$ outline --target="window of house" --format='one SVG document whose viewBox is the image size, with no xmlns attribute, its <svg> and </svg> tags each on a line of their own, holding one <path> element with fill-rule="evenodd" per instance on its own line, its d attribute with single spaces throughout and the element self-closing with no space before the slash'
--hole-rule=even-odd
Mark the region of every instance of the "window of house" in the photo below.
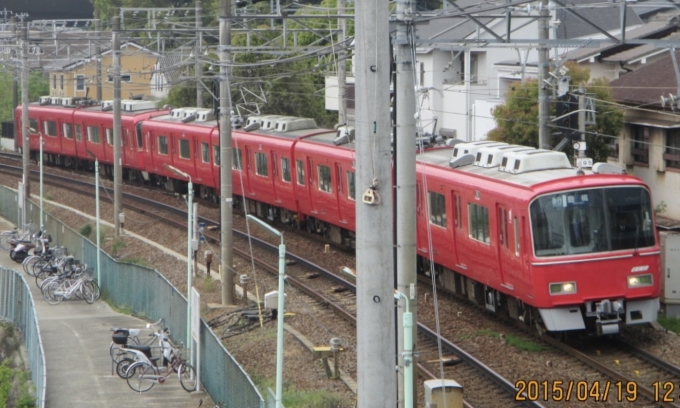
<svg viewBox="0 0 680 408">
<path fill-rule="evenodd" d="M 120 79 L 121 77 L 121 82 L 131 82 L 131 75 L 129 74 L 121 74 Z M 113 82 L 114 78 L 113 75 L 108 75 L 107 78 L 107 82 Z"/>
<path fill-rule="evenodd" d="M 64 74 L 60 75 L 60 89 L 63 90 L 64 88 L 64 75 L 62 75 Z"/>
<path fill-rule="evenodd" d="M 326 192 L 331 192 L 332 187 L 331 184 L 331 172 L 330 167 L 323 165 L 318 165 L 319 186 L 319 190 Z"/>
<path fill-rule="evenodd" d="M 428 200 L 429 206 L 430 222 L 435 225 L 446 228 L 446 219 L 445 196 L 441 194 L 434 192 L 428 192 Z"/>
<path fill-rule="evenodd" d="M 304 186 L 305 184 L 305 179 L 304 164 L 302 160 L 296 160 L 297 181 L 297 184 L 300 185 Z"/>
<path fill-rule="evenodd" d="M 348 198 L 352 200 L 356 200 L 355 181 L 355 172 L 349 171 L 347 172 L 348 194 Z"/>
<path fill-rule="evenodd" d="M 242 156 L 242 150 L 238 148 L 232 150 L 232 169 L 237 170 L 241 170 L 243 169 Z"/>
<path fill-rule="evenodd" d="M 631 154 L 635 163 L 649 164 L 649 147 L 650 131 L 649 127 L 644 126 L 634 125 L 633 128 L 633 141 L 631 149 Z"/>
<path fill-rule="evenodd" d="M 185 159 L 189 159 L 191 158 L 190 151 L 190 144 L 189 140 L 185 139 L 181 139 L 180 141 L 179 139 L 179 154 L 180 158 Z"/>
<path fill-rule="evenodd" d="M 490 243 L 489 230 L 489 222 L 488 209 L 483 206 L 471 203 L 468 204 L 469 228 L 469 236 L 473 239 L 486 243 Z"/>
<path fill-rule="evenodd" d="M 76 141 L 81 141 L 82 139 L 82 132 L 81 125 L 77 124 L 75 126 Z"/>
<path fill-rule="evenodd" d="M 218 145 L 213 145 L 213 155 L 214 165 L 219 166 L 220 164 L 220 146 Z"/>
<path fill-rule="evenodd" d="M 286 158 L 282 158 L 281 160 L 282 172 L 282 180 L 285 182 L 291 182 L 291 176 L 290 163 L 290 159 Z"/>
<path fill-rule="evenodd" d="M 268 176 L 268 168 L 267 155 L 263 153 L 256 152 L 255 154 L 256 164 L 256 174 L 263 176 Z"/>
<path fill-rule="evenodd" d="M 158 152 L 159 154 L 168 155 L 168 148 L 167 137 L 165 136 L 158 136 Z"/>
<path fill-rule="evenodd" d="M 57 137 L 57 125 L 55 121 L 45 121 L 44 124 L 44 129 L 45 135 L 53 137 Z"/>
<path fill-rule="evenodd" d="M 210 159 L 209 148 L 209 144 L 204 142 L 201 145 L 201 152 L 202 162 L 205 163 L 209 163 Z"/>
<path fill-rule="evenodd" d="M 63 129 L 64 137 L 68 139 L 73 139 L 73 127 L 71 123 L 64 123 L 63 125 Z"/>
<path fill-rule="evenodd" d="M 89 142 L 98 144 L 100 143 L 100 139 L 99 128 L 96 126 L 88 126 L 87 128 L 88 140 Z"/>
<path fill-rule="evenodd" d="M 76 80 L 76 91 L 84 91 L 85 89 L 85 76 L 83 75 L 77 75 Z"/>
<path fill-rule="evenodd" d="M 53 76 L 53 89 L 57 90 L 57 76 L 55 73 Z"/>
<path fill-rule="evenodd" d="M 109 128 L 105 128 L 106 138 L 106 143 L 109 145 L 113 145 L 113 129 Z"/>
<path fill-rule="evenodd" d="M 670 129 L 667 131 L 666 142 L 666 148 L 663 157 L 666 162 L 666 167 L 676 168 L 680 168 L 680 129 Z"/>
</svg>

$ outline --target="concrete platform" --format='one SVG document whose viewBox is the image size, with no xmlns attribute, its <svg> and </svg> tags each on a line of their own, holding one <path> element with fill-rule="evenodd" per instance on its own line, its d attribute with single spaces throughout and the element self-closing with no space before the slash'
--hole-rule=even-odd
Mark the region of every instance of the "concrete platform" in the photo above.
<svg viewBox="0 0 680 408">
<path fill-rule="evenodd" d="M 203 393 L 188 393 L 182 389 L 176 375 L 170 376 L 164 384 L 155 384 L 152 389 L 144 393 L 136 393 L 129 388 L 126 381 L 111 372 L 111 360 L 109 356 L 109 347 L 111 343 L 110 327 L 126 327 L 143 329 L 140 339 L 144 340 L 150 331 L 145 328 L 146 321 L 114 312 L 105 302 L 100 300 L 91 305 L 82 300 L 64 300 L 60 305 L 49 305 L 44 300 L 32 277 L 24 273 L 21 265 L 11 260 L 7 252 L 0 250 L 0 265 L 21 272 L 31 288 L 36 308 L 45 354 L 47 369 L 46 407 L 94 407 L 109 408 L 183 407 L 194 408 L 198 407 L 200 398 L 206 399 L 202 407 L 209 406 L 210 398 Z M 0 218 L 0 230 L 12 229 L 12 225 Z"/>
</svg>

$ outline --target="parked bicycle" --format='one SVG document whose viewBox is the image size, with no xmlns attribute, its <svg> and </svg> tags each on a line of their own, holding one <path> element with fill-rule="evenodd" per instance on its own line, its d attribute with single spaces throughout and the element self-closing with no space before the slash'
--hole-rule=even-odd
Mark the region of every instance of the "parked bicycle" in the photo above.
<svg viewBox="0 0 680 408">
<path fill-rule="evenodd" d="M 116 364 L 129 353 L 128 352 L 127 348 L 131 346 L 149 346 L 154 338 L 152 334 L 146 342 L 140 342 L 139 335 L 142 329 L 118 328 L 111 328 L 112 333 L 112 341 L 110 347 L 110 355 L 112 362 Z M 147 324 L 146 328 L 164 327 L 165 322 L 164 318 L 162 318 L 154 323 Z"/>
<path fill-rule="evenodd" d="M 24 224 L 21 230 L 21 232 L 17 226 L 10 230 L 0 232 L 0 248 L 7 251 L 11 250 L 10 240 L 25 240 L 29 239 L 31 235 L 32 223 L 27 223 L 29 224 Z"/>
<path fill-rule="evenodd" d="M 49 282 L 46 282 L 42 289 L 43 296 L 46 302 L 53 305 L 60 303 L 65 299 L 78 298 L 83 299 L 88 303 L 93 303 L 100 297 L 100 290 L 96 280 L 88 275 L 86 271 L 87 265 L 80 265 L 71 269 L 70 273 L 53 277 Z"/>
<path fill-rule="evenodd" d="M 125 376 L 129 387 L 136 392 L 145 392 L 152 388 L 156 383 L 163 384 L 166 380 L 173 372 L 177 372 L 178 377 L 181 385 L 187 392 L 191 392 L 195 390 L 197 385 L 197 378 L 194 368 L 181 357 L 180 350 L 172 346 L 168 338 L 167 328 L 154 334 L 159 338 L 159 345 L 162 351 L 164 361 L 164 365 L 160 367 L 156 366 L 154 359 L 141 360 L 133 363 L 127 368 Z M 124 362 L 122 360 L 119 365 Z"/>
</svg>

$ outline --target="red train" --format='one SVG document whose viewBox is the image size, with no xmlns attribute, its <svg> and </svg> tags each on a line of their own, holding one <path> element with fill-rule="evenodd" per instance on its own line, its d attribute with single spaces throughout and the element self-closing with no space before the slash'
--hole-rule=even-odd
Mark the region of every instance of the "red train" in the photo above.
<svg viewBox="0 0 680 408">
<path fill-rule="evenodd" d="M 417 189 L 417 245 L 421 273 L 434 269 L 442 285 L 493 311 L 500 312 L 548 331 L 584 330 L 596 334 L 617 334 L 624 325 L 656 321 L 660 291 L 660 252 L 649 188 L 641 181 L 605 164 L 596 164 L 592 171 L 575 169 L 563 153 L 487 141 L 466 143 L 450 139 L 446 145 L 434 147 L 418 154 Z M 311 119 L 274 116 L 249 117 L 247 124 L 259 123 L 259 130 L 233 130 L 233 188 L 235 203 L 262 217 L 307 228 L 343 245 L 354 246 L 356 191 L 353 134 L 344 128 L 337 131 L 317 128 Z M 123 101 L 123 128 L 124 172 L 129 179 L 148 180 L 172 189 L 187 185 L 163 166 L 169 164 L 190 174 L 202 197 L 219 196 L 219 134 L 210 110 L 190 108 L 163 111 L 152 109 L 142 101 Z M 105 167 L 112 163 L 112 114 L 101 107 L 35 105 L 29 107 L 30 127 L 44 132 L 46 160 L 66 166 L 89 166 L 92 160 L 85 151 L 94 152 Z M 37 135 L 30 135 L 32 154 L 38 148 Z M 21 118 L 21 107 L 16 112 L 17 124 Z"/>
</svg>

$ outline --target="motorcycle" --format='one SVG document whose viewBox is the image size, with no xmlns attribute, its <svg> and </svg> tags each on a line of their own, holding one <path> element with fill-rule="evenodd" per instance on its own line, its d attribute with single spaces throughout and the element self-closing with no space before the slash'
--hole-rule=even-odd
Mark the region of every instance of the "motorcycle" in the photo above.
<svg viewBox="0 0 680 408">
<path fill-rule="evenodd" d="M 42 238 L 42 231 L 36 235 L 34 234 L 31 240 L 22 240 L 10 241 L 12 248 L 10 252 L 10 258 L 18 263 L 23 263 L 24 259 L 29 256 L 29 251 L 33 250 L 35 255 L 40 255 L 43 250 L 47 249 L 47 244 L 52 241 L 48 233 Z M 36 245 L 36 240 L 39 240 L 41 245 Z"/>
</svg>

